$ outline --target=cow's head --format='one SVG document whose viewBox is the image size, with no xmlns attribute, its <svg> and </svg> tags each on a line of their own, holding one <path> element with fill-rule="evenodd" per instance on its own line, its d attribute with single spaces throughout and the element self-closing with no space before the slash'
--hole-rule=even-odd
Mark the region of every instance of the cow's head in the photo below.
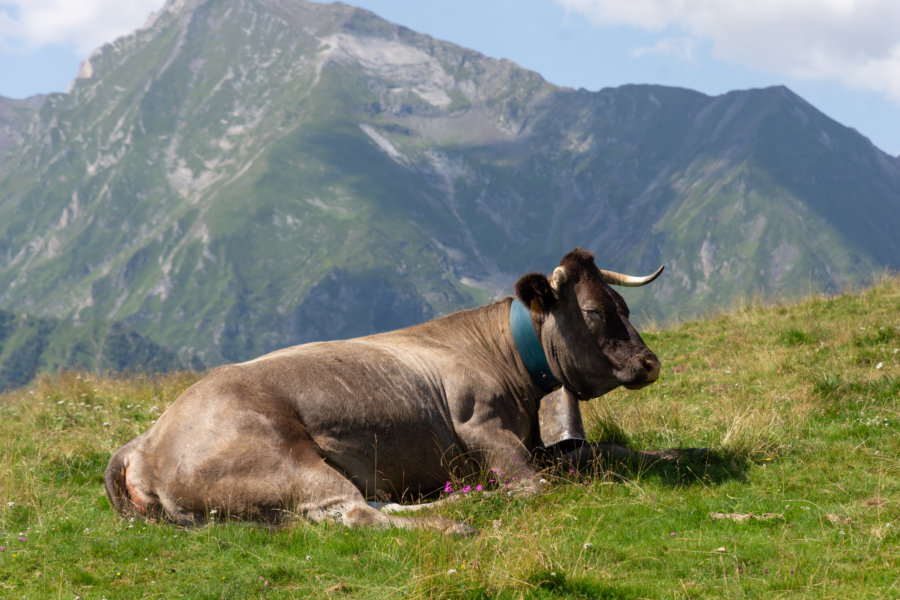
<svg viewBox="0 0 900 600">
<path fill-rule="evenodd" d="M 593 253 L 578 248 L 565 256 L 550 278 L 536 273 L 525 275 L 516 284 L 516 294 L 526 307 L 530 307 L 534 324 L 554 376 L 582 401 L 599 396 L 621 385 L 635 390 L 655 381 L 659 377 L 660 363 L 657 357 L 645 344 L 629 321 L 629 310 L 624 300 L 609 284 L 631 286 L 645 285 L 657 277 L 663 268 L 648 277 L 637 278 L 602 270 L 595 265 Z"/>
</svg>

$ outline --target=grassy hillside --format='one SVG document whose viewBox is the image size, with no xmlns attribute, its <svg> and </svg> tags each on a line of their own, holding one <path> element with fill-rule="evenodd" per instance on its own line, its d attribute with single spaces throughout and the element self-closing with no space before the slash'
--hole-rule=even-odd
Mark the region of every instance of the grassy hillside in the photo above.
<svg viewBox="0 0 900 600">
<path fill-rule="evenodd" d="M 191 530 L 122 519 L 113 513 L 102 489 L 102 474 L 112 450 L 143 430 L 196 376 L 191 374 L 115 379 L 69 374 L 42 378 L 30 387 L 1 397 L 0 411 L 0 597 L 160 598 L 431 597 L 454 598 L 882 598 L 900 594 L 900 281 L 894 277 L 861 294 L 811 298 L 798 305 L 741 308 L 730 314 L 645 335 L 665 365 L 660 383 L 638 392 L 618 391 L 587 404 L 585 419 L 593 439 L 614 436 L 638 448 L 710 445 L 716 452 L 709 464 L 621 466 L 600 463 L 583 473 L 548 473 L 551 490 L 531 500 L 473 494 L 440 510 L 448 516 L 465 519 L 482 530 L 476 537 L 450 539 L 426 532 L 351 530 L 331 524 L 296 526 L 274 531 L 244 524 L 219 524 Z"/>
<path fill-rule="evenodd" d="M 0 391 L 26 385 L 39 373 L 75 368 L 95 372 L 159 372 L 187 368 L 203 368 L 202 363 L 194 359 L 182 359 L 174 352 L 154 342 L 144 335 L 121 323 L 95 320 L 79 323 L 74 321 L 15 314 L 0 309 Z"/>
</svg>

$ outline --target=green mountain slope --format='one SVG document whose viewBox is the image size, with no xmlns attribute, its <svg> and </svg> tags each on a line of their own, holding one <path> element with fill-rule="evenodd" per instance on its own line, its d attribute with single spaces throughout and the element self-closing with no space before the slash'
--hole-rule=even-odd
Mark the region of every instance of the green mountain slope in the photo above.
<svg viewBox="0 0 900 600">
<path fill-rule="evenodd" d="M 55 371 L 63 368 L 101 372 L 159 372 L 190 368 L 195 369 L 204 367 L 197 360 L 182 360 L 172 351 L 163 347 L 120 323 L 104 323 L 100 322 L 78 323 L 57 319 L 15 315 L 0 309 L 0 391 L 24 385 L 33 379 L 38 372 Z"/>
<path fill-rule="evenodd" d="M 746 294 L 789 295 L 868 281 L 879 268 L 900 268 L 900 163 L 832 120 L 783 87 L 710 96 L 680 89 L 637 85 L 591 92 L 553 87 L 535 73 L 405 29 L 351 6 L 290 0 L 171 0 L 144 28 L 94 52 L 68 94 L 55 94 L 15 113 L 0 151 L 0 306 L 19 313 L 122 321 L 157 342 L 211 363 L 244 359 L 283 345 L 394 328 L 511 292 L 514 280 L 527 270 L 551 270 L 563 253 L 578 245 L 594 250 L 603 266 L 620 271 L 648 271 L 665 262 L 668 271 L 659 283 L 626 296 L 637 313 L 670 319 L 725 305 Z"/>
</svg>

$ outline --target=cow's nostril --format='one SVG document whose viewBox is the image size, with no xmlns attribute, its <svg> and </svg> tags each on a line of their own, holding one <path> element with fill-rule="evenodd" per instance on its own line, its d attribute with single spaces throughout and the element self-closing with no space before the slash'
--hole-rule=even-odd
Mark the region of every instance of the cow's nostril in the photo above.
<svg viewBox="0 0 900 600">
<path fill-rule="evenodd" d="M 647 373 L 647 381 L 650 382 L 656 381 L 658 379 L 660 372 L 660 364 L 658 360 L 646 358 L 642 361 L 645 369 Z"/>
</svg>

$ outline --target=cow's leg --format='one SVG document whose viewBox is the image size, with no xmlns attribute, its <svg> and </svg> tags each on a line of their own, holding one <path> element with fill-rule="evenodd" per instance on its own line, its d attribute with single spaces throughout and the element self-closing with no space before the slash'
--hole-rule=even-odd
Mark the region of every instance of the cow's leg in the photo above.
<svg viewBox="0 0 900 600">
<path fill-rule="evenodd" d="M 390 510 L 383 512 L 367 503 L 361 492 L 343 475 L 320 459 L 316 463 L 302 467 L 303 472 L 300 499 L 298 507 L 304 516 L 314 521 L 319 522 L 330 519 L 351 527 L 360 526 L 395 527 L 407 529 L 429 529 L 452 534 L 465 535 L 476 533 L 475 529 L 461 522 L 436 516 L 405 517 L 386 513 L 403 511 Z M 385 505 L 393 508 L 400 505 Z M 439 504 L 430 502 L 431 506 Z"/>
<path fill-rule="evenodd" d="M 369 505 L 360 491 L 346 476 L 324 460 L 315 442 L 304 434 L 285 453 L 286 460 L 292 463 L 296 485 L 292 494 L 296 499 L 296 509 L 308 519 L 318 522 L 330 519 L 351 527 L 360 526 L 393 527 L 408 529 L 429 529 L 445 533 L 465 535 L 475 533 L 475 529 L 461 522 L 434 515 L 417 517 L 396 516 L 384 513 Z"/>
<path fill-rule="evenodd" d="M 484 456 L 484 462 L 490 470 L 491 478 L 496 480 L 502 490 L 516 495 L 531 496 L 539 493 L 546 482 L 540 476 L 535 468 L 533 455 L 513 432 L 508 430 L 466 426 L 458 428 L 457 431 L 466 448 Z"/>
<path fill-rule="evenodd" d="M 422 510 L 440 507 L 463 497 L 457 494 L 434 501 L 411 504 L 401 504 L 393 502 L 385 502 L 367 501 L 368 505 L 386 514 L 395 514 L 417 512 Z"/>
</svg>

